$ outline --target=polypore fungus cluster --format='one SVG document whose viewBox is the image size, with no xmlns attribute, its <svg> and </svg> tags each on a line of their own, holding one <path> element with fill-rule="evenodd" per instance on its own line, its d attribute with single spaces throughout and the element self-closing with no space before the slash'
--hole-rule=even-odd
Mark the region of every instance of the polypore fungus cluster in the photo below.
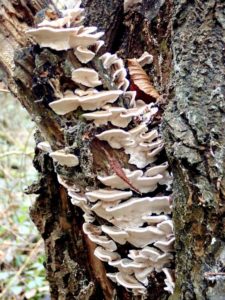
<svg viewBox="0 0 225 300">
<path fill-rule="evenodd" d="M 58 51 L 71 49 L 79 63 L 79 67 L 73 67 L 71 78 L 76 88 L 72 90 L 62 91 L 63 96 L 49 104 L 50 108 L 58 115 L 64 115 L 81 110 L 83 119 L 87 122 L 91 122 L 98 132 L 95 136 L 99 143 L 106 146 L 111 151 L 123 150 L 129 161 L 124 168 L 116 167 L 111 169 L 111 175 L 100 171 L 96 176 L 101 188 L 83 191 L 76 191 L 73 182 L 67 180 L 58 174 L 58 180 L 67 190 L 73 204 L 81 208 L 84 213 L 83 231 L 97 246 L 94 253 L 100 260 L 106 262 L 110 267 L 110 271 L 107 275 L 112 281 L 129 289 L 136 294 L 145 294 L 149 281 L 149 275 L 153 272 L 163 272 L 165 276 L 165 290 L 172 293 L 174 286 L 171 263 L 173 259 L 173 247 L 174 237 L 171 216 L 171 202 L 170 191 L 172 179 L 168 171 L 168 163 L 160 155 L 163 149 L 163 144 L 157 123 L 153 121 L 158 112 L 158 106 L 154 103 L 146 104 L 143 100 L 135 99 L 136 92 L 128 91 L 129 85 L 126 69 L 122 60 L 115 54 L 106 53 L 99 57 L 97 53 L 104 42 L 99 39 L 103 36 L 103 32 L 97 32 L 97 27 L 86 27 L 81 24 L 83 19 L 83 9 L 79 7 L 82 1 L 77 1 L 75 7 L 62 12 L 61 16 L 54 20 L 44 20 L 34 29 L 29 30 L 28 34 L 33 37 L 41 47 L 47 47 Z M 44 142 L 39 144 L 39 148 L 50 153 L 50 155 L 57 164 L 71 168 L 79 168 L 79 156 L 72 153 L 67 149 L 60 149 L 53 151 L 48 143 Z M 139 59 L 140 65 L 152 61 L 151 56 L 146 53 Z M 103 71 L 102 75 L 91 64 L 92 60 L 97 61 Z M 102 146 L 107 158 L 115 166 L 115 158 L 111 157 L 107 149 Z M 121 245 L 127 250 L 120 253 Z M 106 78 L 110 83 L 107 88 L 105 82 Z"/>
</svg>

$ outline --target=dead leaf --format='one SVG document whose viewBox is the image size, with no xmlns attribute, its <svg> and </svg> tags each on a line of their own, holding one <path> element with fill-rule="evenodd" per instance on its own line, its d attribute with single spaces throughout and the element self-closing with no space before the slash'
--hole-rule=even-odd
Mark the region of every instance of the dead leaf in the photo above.
<svg viewBox="0 0 225 300">
<path fill-rule="evenodd" d="M 121 166 L 119 162 L 113 155 L 113 154 L 108 152 L 102 145 L 101 148 L 106 156 L 110 166 L 112 169 L 116 174 L 119 177 L 130 186 L 130 188 L 139 194 L 141 194 L 141 192 L 135 187 L 133 185 L 129 180 L 126 175 Z"/>
<path fill-rule="evenodd" d="M 142 91 L 146 94 L 157 100 L 157 99 L 160 95 L 159 94 L 150 81 L 149 77 L 147 74 L 138 62 L 136 58 L 132 59 L 128 59 L 128 66 L 129 72 L 131 79 L 136 86 Z"/>
</svg>

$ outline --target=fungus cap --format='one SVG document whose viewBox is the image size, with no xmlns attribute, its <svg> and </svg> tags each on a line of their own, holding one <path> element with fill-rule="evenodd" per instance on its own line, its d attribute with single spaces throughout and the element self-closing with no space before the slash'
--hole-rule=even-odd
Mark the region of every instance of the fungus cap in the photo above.
<svg viewBox="0 0 225 300">
<path fill-rule="evenodd" d="M 120 259 L 120 255 L 116 252 L 113 252 L 106 250 L 100 246 L 96 248 L 94 252 L 94 255 L 100 259 L 102 261 L 107 262 L 115 260 Z"/>
<path fill-rule="evenodd" d="M 128 198 L 132 196 L 132 191 L 128 191 L 112 190 L 99 189 L 91 192 L 88 192 L 85 194 L 89 201 L 91 202 L 95 202 L 98 200 L 109 202 L 114 201 L 123 200 Z"/>
<path fill-rule="evenodd" d="M 37 148 L 43 151 L 48 153 L 52 152 L 51 146 L 50 146 L 49 142 L 45 141 L 41 142 L 40 141 L 37 145 Z"/>
<path fill-rule="evenodd" d="M 65 153 L 65 150 L 58 150 L 50 153 L 50 157 L 52 157 L 54 161 L 60 163 L 58 164 L 63 165 L 69 167 L 74 167 L 78 165 L 79 165 L 79 160 L 77 156 L 73 154 L 67 153 Z"/>
<path fill-rule="evenodd" d="M 103 83 L 99 80 L 99 76 L 98 74 L 94 69 L 88 68 L 79 68 L 72 71 L 72 79 L 75 83 L 79 83 L 87 87 L 95 87 L 100 85 Z"/>
<path fill-rule="evenodd" d="M 78 46 L 74 51 L 74 53 L 79 61 L 82 63 L 86 63 L 85 64 L 89 62 L 94 58 L 95 54 L 94 52 L 90 50 L 86 47 Z"/>
<path fill-rule="evenodd" d="M 67 97 L 51 102 L 49 105 L 53 110 L 56 114 L 62 115 L 66 114 L 75 110 L 80 106 L 81 106 L 83 110 L 89 110 L 93 111 L 94 110 L 102 107 L 107 103 L 112 103 L 116 101 L 118 98 L 120 94 L 121 96 L 122 91 L 118 90 L 112 90 L 110 91 L 104 91 L 96 93 L 91 94 L 86 96 L 78 96 L 74 95 L 74 96 Z"/>
</svg>

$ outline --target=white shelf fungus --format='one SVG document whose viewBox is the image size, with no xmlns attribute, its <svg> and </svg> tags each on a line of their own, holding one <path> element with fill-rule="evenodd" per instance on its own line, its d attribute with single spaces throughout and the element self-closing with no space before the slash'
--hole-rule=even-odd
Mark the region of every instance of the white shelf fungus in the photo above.
<svg viewBox="0 0 225 300">
<path fill-rule="evenodd" d="M 119 90 L 115 90 L 113 91 L 103 91 L 85 96 L 70 96 L 51 102 L 49 105 L 57 114 L 62 115 L 71 112 L 75 110 L 80 106 L 83 110 L 90 110 L 92 111 L 96 109 L 100 108 L 106 104 L 107 103 L 112 103 L 116 101 L 121 93 L 123 93 Z"/>
<path fill-rule="evenodd" d="M 118 201 L 112 200 L 108 203 L 99 202 L 95 205 L 90 209 L 95 212 L 99 216 L 110 222 L 115 225 L 121 228 L 125 228 L 129 226 L 142 226 L 146 222 L 145 217 L 150 214 L 171 213 L 170 201 L 169 197 L 163 196 L 165 197 L 157 197 L 149 198 L 151 197 L 139 198 L 132 198 L 119 204 Z"/>
<path fill-rule="evenodd" d="M 107 262 L 115 260 L 120 258 L 120 255 L 118 253 L 114 252 L 112 252 L 103 248 L 99 246 L 99 247 L 96 248 L 94 252 L 95 256 L 99 258 L 102 262 L 103 261 Z"/>
<path fill-rule="evenodd" d="M 87 198 L 90 202 L 95 202 L 98 200 L 100 200 L 104 202 L 120 201 L 129 198 L 131 195 L 132 197 L 132 191 L 127 191 L 125 192 L 117 190 L 111 190 L 99 189 L 101 190 L 97 190 L 90 192 L 88 192 L 85 194 Z"/>
<path fill-rule="evenodd" d="M 163 142 L 160 136 L 159 129 L 152 121 L 158 112 L 158 107 L 153 103 L 147 104 L 141 99 L 136 100 L 136 91 L 127 91 L 130 84 L 123 60 L 115 54 L 105 53 L 100 57 L 96 54 L 105 42 L 99 39 L 103 36 L 103 32 L 97 32 L 97 27 L 86 27 L 81 24 L 84 18 L 84 9 L 80 8 L 81 1 L 77 0 L 55 20 L 44 20 L 34 29 L 30 29 L 27 33 L 36 40 L 40 47 L 48 47 L 57 51 L 72 49 L 75 56 L 82 65 L 72 71 L 72 79 L 76 87 L 75 91 L 69 90 L 62 92 L 63 97 L 50 103 L 49 107 L 60 116 L 76 110 L 80 107 L 84 112 L 81 117 L 99 127 L 99 134 L 94 135 L 101 141 L 107 142 L 112 149 L 120 149 L 128 155 L 129 161 L 125 168 L 118 166 L 118 162 L 114 162 L 111 172 L 107 175 L 100 171 L 96 177 L 103 188 L 82 192 L 76 188 L 77 184 L 73 179 L 57 174 L 58 180 L 67 190 L 73 204 L 81 208 L 85 222 L 82 230 L 97 247 L 94 252 L 95 256 L 108 264 L 113 271 L 106 275 L 114 282 L 132 291 L 134 295 L 145 294 L 149 283 L 149 276 L 153 271 L 165 273 L 165 290 L 173 294 L 174 284 L 170 263 L 173 259 L 174 243 L 173 224 L 171 218 L 171 197 L 162 195 L 165 190 L 169 191 L 172 181 L 172 176 L 168 171 L 168 163 L 155 164 L 163 147 Z M 54 161 L 64 166 L 73 167 L 79 165 L 79 157 L 62 149 L 53 152 L 48 142 L 40 142 L 37 147 L 45 152 L 49 152 Z M 140 58 L 134 59 L 140 66 L 152 63 L 154 57 L 145 51 Z M 125 0 L 124 5 L 125 12 L 134 5 L 143 2 L 140 0 Z M 121 258 L 118 245 L 125 245 L 128 249 L 127 257 Z M 95 68 L 89 66 L 98 65 L 100 60 L 104 74 L 104 80 Z M 110 82 L 113 89 L 103 90 L 103 81 L 107 78 Z M 97 64 L 92 64 L 92 60 L 96 60 Z M 98 224 L 99 217 L 102 225 Z M 136 187 L 131 191 L 131 186 Z M 120 104 L 116 101 L 120 98 Z M 90 62 L 88 66 L 84 65 Z"/>
<path fill-rule="evenodd" d="M 108 53 L 103 54 L 100 58 L 102 61 L 103 67 L 108 70 L 109 74 L 111 77 L 113 82 L 117 88 L 121 88 L 122 90 L 126 91 L 129 85 L 129 82 L 126 77 L 127 76 L 127 72 L 124 66 L 123 60 L 116 55 L 118 54 L 113 54 L 106 52 Z"/>
<path fill-rule="evenodd" d="M 135 187 L 142 193 L 146 193 L 154 191 L 161 182 L 163 180 L 164 176 L 161 174 L 156 175 L 151 177 L 145 176 L 141 170 L 130 171 L 129 169 L 123 169 L 126 176 L 131 184 Z M 114 175 L 104 177 L 102 176 L 98 176 L 98 178 L 104 185 L 109 186 L 112 188 L 116 188 L 124 190 L 125 189 L 129 188 L 129 184 L 128 184 L 116 174 L 112 174 Z"/>
<path fill-rule="evenodd" d="M 137 61 L 141 66 L 145 66 L 147 64 L 151 64 L 153 61 L 153 56 L 147 52 L 146 51 L 141 55 L 142 56 L 138 58 Z"/>
<path fill-rule="evenodd" d="M 81 63 L 87 63 L 93 59 L 95 55 L 95 53 L 87 48 L 87 47 L 78 46 L 75 50 L 74 53 L 78 59 Z"/>
<path fill-rule="evenodd" d="M 97 33 L 93 33 L 93 30 L 88 29 L 83 26 L 71 28 L 60 28 L 42 27 L 35 29 L 31 29 L 26 32 L 34 38 L 41 47 L 48 47 L 57 51 L 66 50 L 80 46 L 84 47 L 88 47 L 96 43 L 99 38 L 103 36 L 104 33 L 101 32 Z"/>
<path fill-rule="evenodd" d="M 79 160 L 77 156 L 73 154 L 67 153 L 66 154 L 65 150 L 58 150 L 50 153 L 50 157 L 52 157 L 54 161 L 60 163 L 58 164 L 63 165 L 69 167 L 74 167 L 78 165 L 79 165 Z"/>
<path fill-rule="evenodd" d="M 125 152 L 130 155 L 129 163 L 135 165 L 139 168 L 143 168 L 156 160 L 156 156 L 163 148 L 163 143 L 159 135 L 157 130 L 151 130 L 149 133 L 146 124 L 140 124 L 140 125 L 131 130 L 127 131 L 120 129 L 113 129 L 107 130 L 95 136 L 100 140 L 107 141 L 111 147 L 115 149 L 119 149 L 124 148 Z"/>
<path fill-rule="evenodd" d="M 157 113 L 158 109 L 158 108 L 154 107 L 151 105 L 147 105 L 141 100 L 137 100 L 136 105 L 135 107 L 128 109 L 123 108 L 125 107 L 115 107 L 108 105 L 103 106 L 103 110 L 97 111 L 90 113 L 86 113 L 82 115 L 85 119 L 89 120 L 93 120 L 93 121 L 96 126 L 107 125 L 108 122 L 115 126 L 124 128 L 128 126 L 132 119 L 136 117 L 143 118 L 143 121 L 146 117 L 146 114 L 148 114 L 152 117 L 153 116 Z"/>
<path fill-rule="evenodd" d="M 103 83 L 99 80 L 99 76 L 98 74 L 94 69 L 86 68 L 79 68 L 72 71 L 72 80 L 77 83 L 79 83 L 87 87 L 95 87 L 100 85 Z"/>
<path fill-rule="evenodd" d="M 50 146 L 49 142 L 45 141 L 44 141 L 42 142 L 41 142 L 37 144 L 37 148 L 43 151 L 48 153 L 52 152 L 51 146 Z"/>
<path fill-rule="evenodd" d="M 101 246 L 108 251 L 112 252 L 118 249 L 115 242 L 109 239 L 105 236 L 103 235 L 102 237 L 101 232 L 102 234 L 101 228 L 96 226 L 89 223 L 84 223 L 83 225 L 83 229 L 84 233 L 88 235 L 89 239 L 96 244 L 100 246 Z"/>
</svg>

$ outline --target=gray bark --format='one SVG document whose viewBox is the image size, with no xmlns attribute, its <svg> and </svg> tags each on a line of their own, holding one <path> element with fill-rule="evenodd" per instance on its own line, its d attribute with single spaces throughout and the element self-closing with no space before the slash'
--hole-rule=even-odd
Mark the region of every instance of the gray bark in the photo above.
<svg viewBox="0 0 225 300">
<path fill-rule="evenodd" d="M 164 133 L 167 151 L 174 174 L 174 219 L 176 238 L 176 289 L 174 295 L 170 297 L 171 300 L 180 299 L 208 299 L 213 300 L 224 299 L 225 292 L 224 259 L 225 255 L 224 230 L 224 220 L 225 182 L 224 173 L 225 151 L 225 124 L 224 114 L 225 110 L 224 93 L 224 63 L 223 58 L 224 40 L 225 8 L 224 1 L 209 1 L 174 1 L 172 48 L 173 54 L 173 68 L 172 85 L 169 104 L 164 117 Z"/>
</svg>

